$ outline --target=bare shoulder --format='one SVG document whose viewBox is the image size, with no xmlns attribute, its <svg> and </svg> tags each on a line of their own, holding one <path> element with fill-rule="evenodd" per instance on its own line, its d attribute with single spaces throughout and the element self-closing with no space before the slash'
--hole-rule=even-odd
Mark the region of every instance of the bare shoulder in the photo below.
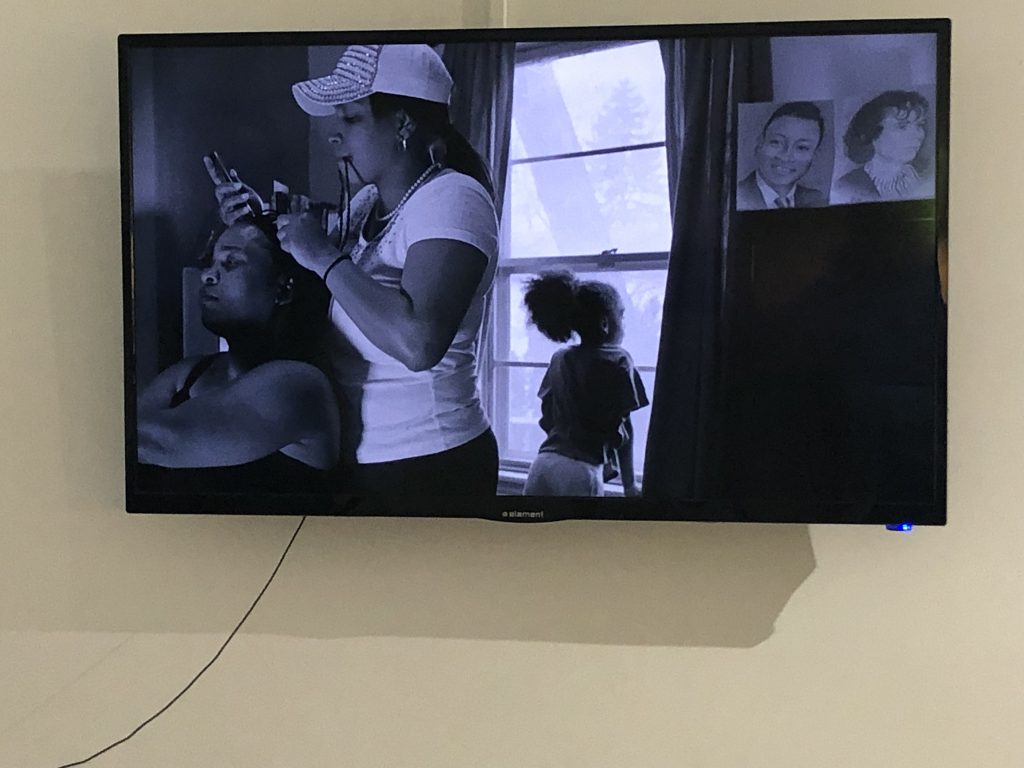
<svg viewBox="0 0 1024 768">
<path fill-rule="evenodd" d="M 182 387 L 191 372 L 204 360 L 206 356 L 190 356 L 174 363 L 163 370 L 143 388 L 142 396 L 161 397 L 168 393 L 174 392 Z"/>
<path fill-rule="evenodd" d="M 194 355 L 182 359 L 165 369 L 161 374 L 173 377 L 179 377 L 184 378 L 199 364 L 209 357 L 208 355 Z M 215 358 L 219 356 L 219 354 L 212 356 Z"/>
<path fill-rule="evenodd" d="M 315 424 L 321 428 L 336 419 L 337 405 L 334 392 L 326 375 L 314 366 L 303 362 L 288 360 L 273 360 L 259 365 L 234 381 L 225 396 L 247 404 L 264 414 L 272 414 L 290 424 L 303 423 L 311 426 Z"/>
<path fill-rule="evenodd" d="M 329 382 L 325 374 L 318 368 L 308 363 L 292 360 L 272 360 L 257 366 L 244 375 L 254 383 L 291 388 L 325 387 L 329 392 Z"/>
</svg>

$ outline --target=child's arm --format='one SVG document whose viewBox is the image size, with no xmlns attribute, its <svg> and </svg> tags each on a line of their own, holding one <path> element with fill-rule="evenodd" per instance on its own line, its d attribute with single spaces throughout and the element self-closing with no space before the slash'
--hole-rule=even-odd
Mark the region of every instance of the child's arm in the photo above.
<svg viewBox="0 0 1024 768">
<path fill-rule="evenodd" d="M 546 434 L 550 433 L 553 426 L 552 399 L 552 394 L 549 380 L 551 367 L 554 363 L 554 358 L 545 373 L 538 391 L 538 396 L 541 401 L 541 416 L 538 423 L 541 428 Z"/>
<path fill-rule="evenodd" d="M 633 444 L 633 428 L 630 417 L 627 415 L 624 420 L 624 439 L 622 443 L 616 450 L 623 489 L 626 496 L 640 496 L 640 490 L 636 484 L 634 467 Z"/>
<path fill-rule="evenodd" d="M 550 395 L 547 395 L 541 398 L 541 417 L 538 422 L 540 427 L 546 434 L 549 433 L 553 425 L 552 420 L 550 397 Z"/>
</svg>

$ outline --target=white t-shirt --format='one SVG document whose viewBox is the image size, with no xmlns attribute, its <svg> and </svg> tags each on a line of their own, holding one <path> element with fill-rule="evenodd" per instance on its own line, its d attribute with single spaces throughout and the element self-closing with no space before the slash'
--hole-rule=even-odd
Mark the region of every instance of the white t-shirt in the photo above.
<svg viewBox="0 0 1024 768">
<path fill-rule="evenodd" d="M 489 426 L 480 399 L 477 382 L 477 348 L 485 300 L 494 278 L 498 249 L 496 209 L 485 189 L 471 177 L 446 169 L 417 189 L 382 233 L 368 242 L 360 235 L 352 251 L 352 261 L 379 283 L 399 288 L 408 248 L 417 241 L 441 238 L 465 242 L 478 248 L 488 259 L 484 274 L 452 343 L 440 362 L 428 371 L 413 372 L 371 343 L 336 300 L 331 306 L 332 332 L 330 355 L 333 374 L 341 389 L 344 428 L 343 447 L 361 463 L 377 463 L 433 454 L 461 445 L 482 434 Z M 353 198 L 353 230 L 360 232 L 377 192 L 372 186 Z"/>
</svg>

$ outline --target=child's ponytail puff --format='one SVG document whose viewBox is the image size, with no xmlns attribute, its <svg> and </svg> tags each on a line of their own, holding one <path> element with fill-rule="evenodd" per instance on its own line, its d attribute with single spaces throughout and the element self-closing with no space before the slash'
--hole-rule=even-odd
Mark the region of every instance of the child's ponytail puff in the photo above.
<svg viewBox="0 0 1024 768">
<path fill-rule="evenodd" d="M 530 316 L 530 320 L 544 336 L 555 342 L 567 342 L 572 336 L 578 312 L 576 298 L 578 282 L 570 272 L 545 272 L 529 281 L 524 296 L 524 301 Z"/>
</svg>

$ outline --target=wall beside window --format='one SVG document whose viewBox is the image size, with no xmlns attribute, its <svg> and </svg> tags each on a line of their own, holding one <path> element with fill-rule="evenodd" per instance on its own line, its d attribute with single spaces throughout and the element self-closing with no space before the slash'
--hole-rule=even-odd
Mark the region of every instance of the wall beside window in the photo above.
<svg viewBox="0 0 1024 768">
<path fill-rule="evenodd" d="M 936 53 L 933 35 L 901 35 L 869 36 L 851 35 L 830 38 L 826 41 L 818 37 L 780 37 L 772 39 L 773 88 L 776 101 L 827 99 L 838 93 L 881 91 L 890 88 L 906 88 L 908 84 L 922 85 L 931 83 L 934 79 Z"/>
</svg>

